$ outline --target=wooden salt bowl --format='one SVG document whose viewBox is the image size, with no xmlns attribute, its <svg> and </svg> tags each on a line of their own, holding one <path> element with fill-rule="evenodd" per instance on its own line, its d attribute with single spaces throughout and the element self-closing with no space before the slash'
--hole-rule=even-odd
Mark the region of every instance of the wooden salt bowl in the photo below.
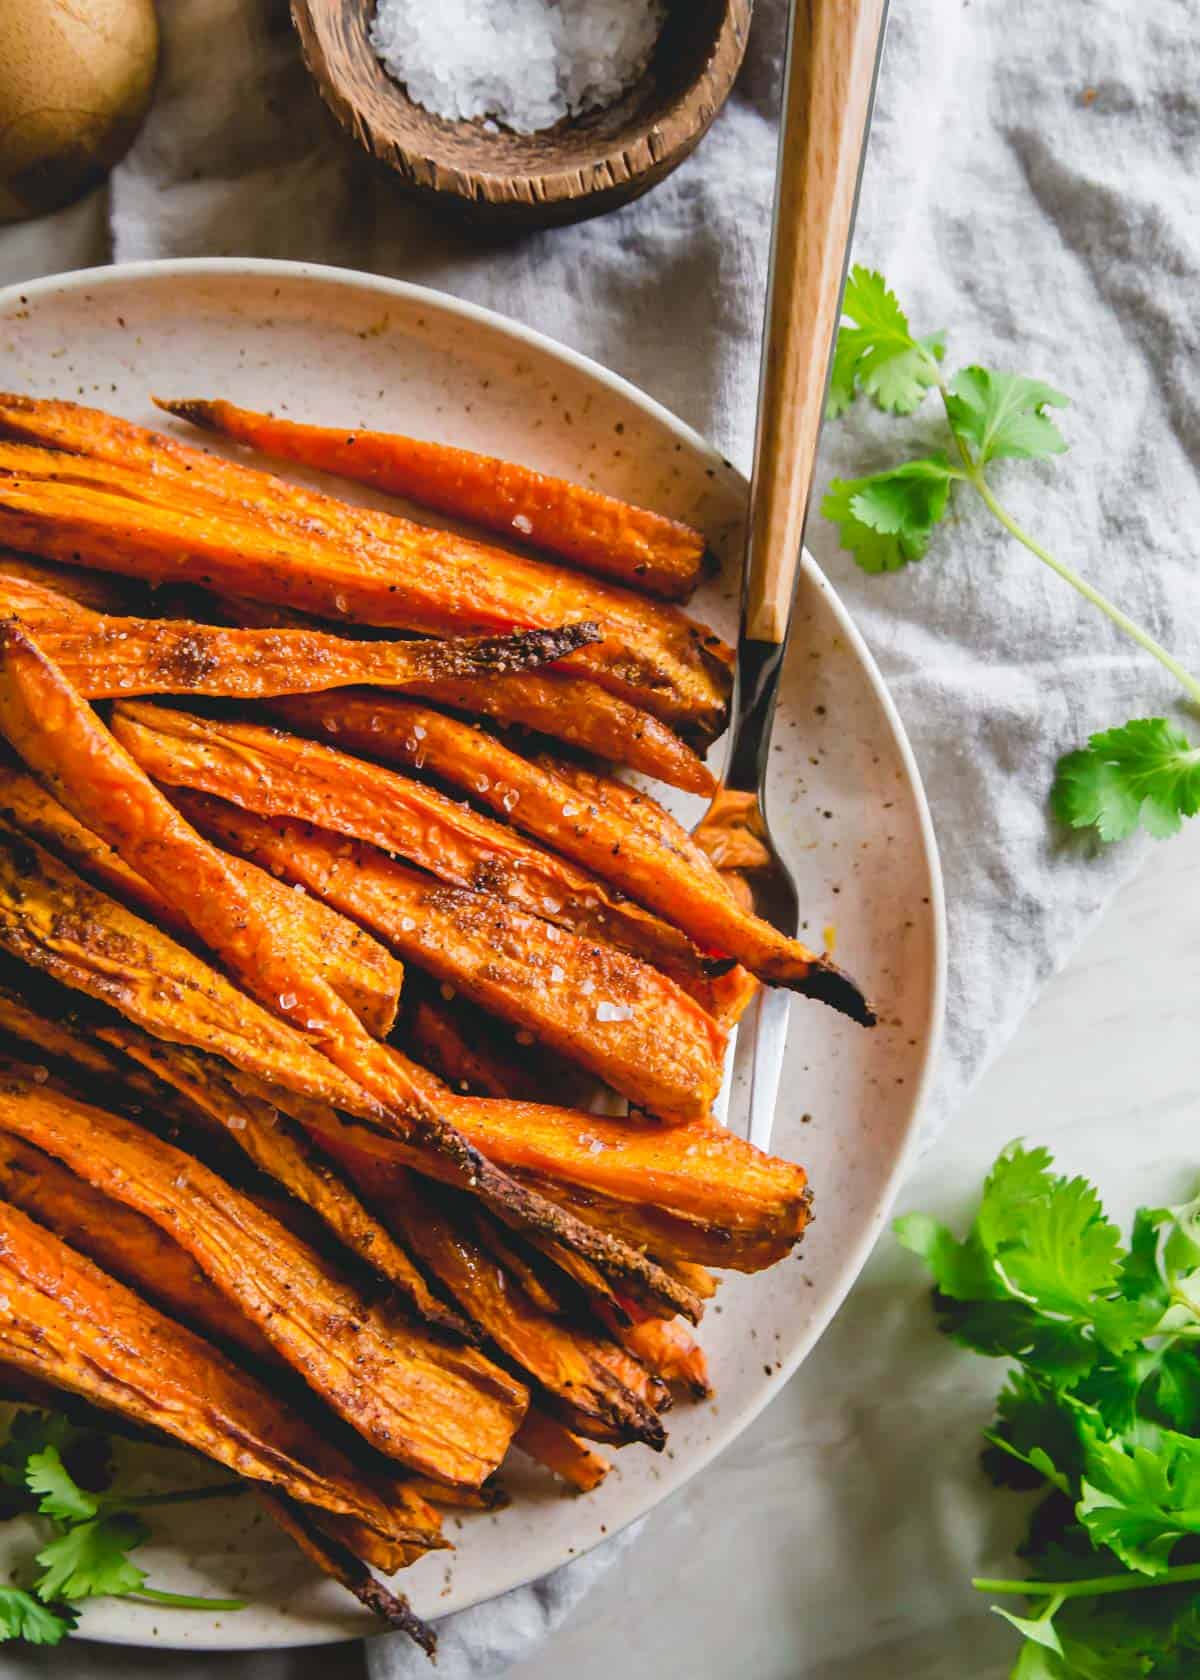
<svg viewBox="0 0 1200 1680">
<path fill-rule="evenodd" d="M 385 71 L 367 39 L 376 0 L 291 0 L 292 14 L 308 66 L 323 97 L 343 126 L 371 153 L 394 170 L 407 191 L 478 219 L 522 228 L 560 224 L 600 214 L 632 200 L 665 178 L 698 144 L 728 96 L 745 51 L 753 0 L 670 0 L 667 21 L 645 75 L 618 103 L 529 136 L 485 129 L 481 120 L 447 121 L 421 108 Z"/>
</svg>

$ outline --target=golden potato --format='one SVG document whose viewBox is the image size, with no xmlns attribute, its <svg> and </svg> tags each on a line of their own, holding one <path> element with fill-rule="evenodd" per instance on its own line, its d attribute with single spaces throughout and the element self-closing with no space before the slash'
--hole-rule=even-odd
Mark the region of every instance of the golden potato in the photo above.
<svg viewBox="0 0 1200 1680">
<path fill-rule="evenodd" d="M 158 54 L 158 32 L 153 0 L 2 0 L 0 7 L 0 223 L 37 215 L 69 203 L 102 179 L 129 148 L 150 102 Z"/>
</svg>

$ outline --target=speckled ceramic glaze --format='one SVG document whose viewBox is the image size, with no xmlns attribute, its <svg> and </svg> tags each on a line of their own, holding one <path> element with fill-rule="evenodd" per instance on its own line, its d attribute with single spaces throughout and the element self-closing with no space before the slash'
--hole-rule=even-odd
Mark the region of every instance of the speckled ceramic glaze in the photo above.
<svg viewBox="0 0 1200 1680">
<path fill-rule="evenodd" d="M 661 1501 L 739 1434 L 799 1365 L 855 1277 L 885 1218 L 928 1077 L 942 1012 L 943 932 L 940 879 L 927 808 L 904 734 L 872 659 L 812 561 L 804 567 L 772 755 L 770 802 L 773 824 L 800 885 L 809 943 L 831 943 L 879 1007 L 881 1026 L 868 1034 L 817 1004 L 796 1003 L 773 1147 L 806 1165 L 815 1191 L 815 1221 L 799 1255 L 760 1276 L 727 1278 L 701 1330 L 718 1393 L 711 1405 L 676 1405 L 665 1454 L 628 1447 L 600 1491 L 573 1498 L 531 1466 L 505 1475 L 515 1500 L 506 1512 L 448 1519 L 455 1552 L 430 1555 L 403 1576 L 419 1614 L 433 1618 L 503 1592 L 578 1555 Z M 98 404 L 140 421 L 160 422 L 149 395 L 216 396 L 318 422 L 391 428 L 514 458 L 606 489 L 702 526 L 727 562 L 723 579 L 699 593 L 694 610 L 733 637 L 744 481 L 699 438 L 626 382 L 504 319 L 419 288 L 330 269 L 234 260 L 152 264 L 58 277 L 0 293 L 0 363 L 4 387 Z M 247 1498 L 186 1507 L 155 1520 L 156 1542 L 138 1555 L 159 1589 L 247 1597 L 251 1609 L 215 1616 L 103 1600 L 85 1609 L 82 1633 L 132 1644 L 231 1648 L 314 1643 L 370 1632 L 373 1625 L 345 1593 L 320 1579 Z M 0 1559 L 6 1570 L 30 1539 L 5 1524 Z M 698 802 L 674 795 L 675 811 L 694 822 Z"/>
</svg>

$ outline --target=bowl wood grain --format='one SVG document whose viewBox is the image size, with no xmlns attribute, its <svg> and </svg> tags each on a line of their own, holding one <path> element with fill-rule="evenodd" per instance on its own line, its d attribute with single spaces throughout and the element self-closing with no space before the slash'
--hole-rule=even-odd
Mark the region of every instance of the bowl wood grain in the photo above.
<svg viewBox="0 0 1200 1680">
<path fill-rule="evenodd" d="M 535 134 L 521 135 L 474 120 L 446 121 L 421 107 L 386 73 L 367 36 L 376 0 L 290 0 L 305 60 L 327 105 L 365 149 L 395 172 L 406 190 L 480 220 L 526 227 L 558 224 L 594 216 L 632 200 L 662 180 L 686 158 L 703 137 L 728 96 L 744 56 L 753 0 L 671 0 L 667 20 L 646 73 L 618 102 Z"/>
</svg>

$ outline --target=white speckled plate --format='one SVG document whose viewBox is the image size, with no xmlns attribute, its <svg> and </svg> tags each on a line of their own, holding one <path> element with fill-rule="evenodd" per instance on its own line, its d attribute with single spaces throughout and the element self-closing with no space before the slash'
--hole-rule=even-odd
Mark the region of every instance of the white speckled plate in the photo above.
<svg viewBox="0 0 1200 1680">
<path fill-rule="evenodd" d="M 474 1604 L 547 1572 L 648 1511 L 732 1441 L 797 1368 L 851 1285 L 883 1223 L 914 1128 L 939 1034 L 945 938 L 939 870 L 925 799 L 903 730 L 868 651 L 814 563 L 804 568 L 773 751 L 771 814 L 800 885 L 809 942 L 836 941 L 836 953 L 879 1005 L 882 1025 L 868 1034 L 817 1004 L 796 1003 L 774 1148 L 805 1163 L 814 1185 L 816 1220 L 799 1256 L 763 1275 L 728 1279 L 702 1327 L 719 1397 L 711 1405 L 677 1405 L 664 1455 L 628 1447 L 600 1491 L 572 1498 L 531 1468 L 506 1477 L 515 1497 L 510 1510 L 448 1522 L 457 1551 L 429 1556 L 402 1577 L 418 1613 L 430 1618 Z M 701 525 L 728 562 L 725 579 L 699 594 L 694 610 L 733 636 L 743 479 L 687 428 L 627 383 L 520 326 L 428 290 L 347 272 L 285 263 L 213 260 L 140 265 L 53 278 L 0 293 L 0 383 L 11 389 L 79 399 L 154 424 L 150 395 L 221 396 L 325 423 L 380 426 L 452 441 L 584 480 Z M 373 1625 L 345 1593 L 316 1577 L 294 1548 L 245 1500 L 193 1505 L 155 1523 L 156 1541 L 139 1555 L 159 1589 L 248 1597 L 252 1608 L 223 1617 L 105 1600 L 86 1608 L 81 1631 L 92 1638 L 133 1644 L 225 1649 L 308 1644 L 370 1632 Z M 0 1566 L 28 1546 L 8 1524 Z M 698 805 L 678 795 L 675 809 L 694 820 Z"/>
</svg>

